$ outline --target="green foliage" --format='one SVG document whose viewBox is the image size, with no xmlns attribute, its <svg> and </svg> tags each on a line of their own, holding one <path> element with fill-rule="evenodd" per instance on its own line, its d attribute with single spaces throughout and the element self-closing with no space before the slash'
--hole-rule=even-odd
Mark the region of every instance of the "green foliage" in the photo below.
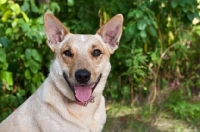
<svg viewBox="0 0 200 132">
<path fill-rule="evenodd" d="M 97 0 L 87 3 L 81 0 L 77 1 L 73 0 L 51 0 L 50 4 L 40 4 L 34 0 L 17 1 L 0 0 L 0 57 L 0 114 L 0 120 L 3 119 L 16 108 L 38 88 L 48 74 L 48 70 L 50 62 L 53 56 L 46 44 L 45 35 L 43 29 L 43 16 L 44 12 L 49 11 L 53 13 L 69 28 L 72 33 L 94 34 L 97 29 L 117 13 L 122 13 L 124 17 L 123 35 L 120 42 L 120 47 L 115 54 L 111 56 L 112 70 L 109 76 L 108 82 L 104 93 L 107 99 L 113 99 L 119 101 L 125 101 L 129 103 L 134 101 L 134 97 L 138 97 L 136 101 L 139 102 L 147 98 L 151 104 L 155 101 L 158 91 L 167 88 L 184 90 L 186 92 L 180 94 L 180 96 L 191 98 L 200 91 L 199 86 L 200 86 L 199 75 L 200 71 L 199 58 L 200 54 L 199 41 L 200 30 L 199 21 L 195 24 L 192 23 L 194 19 L 199 20 L 199 12 L 197 6 L 199 3 L 195 0 L 181 0 L 177 1 L 161 0 L 138 0 L 134 1 L 128 0 L 123 1 L 119 0 L 113 0 L 109 1 L 103 0 Z M 179 82 L 178 86 L 174 87 L 170 87 L 173 81 Z M 166 106 L 175 111 L 176 105 Z M 172 99 L 176 97 L 177 92 L 174 96 L 170 96 Z M 188 105 L 183 100 L 182 105 Z M 182 106 L 177 108 L 179 113 Z M 197 106 L 191 111 L 196 111 Z M 191 114 L 192 117 L 197 115 Z"/>
<path fill-rule="evenodd" d="M 52 54 L 45 44 L 45 35 L 43 29 L 43 14 L 47 7 L 46 5 L 36 6 L 35 2 L 34 0 L 22 2 L 18 1 L 19 3 L 12 1 L 1 1 L 0 8 L 1 19 L 0 24 L 0 54 L 1 52 L 0 61 L 0 83 L 1 87 L 0 92 L 0 114 L 0 120 L 4 119 L 8 115 L 16 108 L 40 86 L 44 79 L 47 74 L 48 69 L 50 61 L 50 58 L 52 58 Z M 50 7 L 53 10 L 59 10 L 57 3 L 52 3 Z"/>
<path fill-rule="evenodd" d="M 193 122 L 197 121 L 196 122 L 199 120 L 200 116 L 199 114 L 200 110 L 200 103 L 198 102 L 193 101 L 188 98 L 184 97 L 183 95 L 183 91 L 179 90 L 181 91 L 176 91 L 172 92 L 170 96 L 166 101 L 164 106 L 165 110 L 166 110 L 174 115 L 174 117 L 183 119 L 189 122 L 195 123 Z"/>
</svg>

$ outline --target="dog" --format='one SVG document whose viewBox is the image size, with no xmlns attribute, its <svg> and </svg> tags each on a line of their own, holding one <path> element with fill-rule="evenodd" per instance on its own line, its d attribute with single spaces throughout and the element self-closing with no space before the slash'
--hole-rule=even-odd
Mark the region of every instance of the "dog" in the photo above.
<svg viewBox="0 0 200 132">
<path fill-rule="evenodd" d="M 8 117 L 0 124 L 0 132 L 98 132 L 102 131 L 103 125 L 105 124 L 106 120 L 105 100 L 103 95 L 102 95 L 111 67 L 109 60 L 110 56 L 118 47 L 122 32 L 123 16 L 119 14 L 110 19 L 110 20 L 97 31 L 95 35 L 72 34 L 55 16 L 47 12 L 44 16 L 44 28 L 50 49 L 55 53 L 55 57 L 51 64 L 49 74 L 43 83 L 32 96 L 31 96 Z"/>
</svg>

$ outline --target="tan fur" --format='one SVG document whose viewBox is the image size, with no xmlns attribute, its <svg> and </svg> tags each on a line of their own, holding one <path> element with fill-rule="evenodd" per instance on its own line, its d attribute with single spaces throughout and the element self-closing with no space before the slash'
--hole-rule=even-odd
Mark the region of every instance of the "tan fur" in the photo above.
<svg viewBox="0 0 200 132">
<path fill-rule="evenodd" d="M 107 78 L 111 68 L 109 60 L 110 56 L 117 48 L 122 32 L 122 25 L 123 19 L 122 15 L 117 15 L 108 22 L 105 26 L 101 27 L 95 35 L 87 35 L 71 34 L 67 28 L 63 26 L 61 22 L 51 14 L 46 13 L 44 18 L 45 26 L 45 30 L 47 37 L 49 46 L 55 54 L 55 58 L 52 62 L 49 75 L 44 82 L 32 96 L 28 99 L 5 120 L 0 125 L 0 132 L 92 132 L 99 132 L 101 131 L 106 120 L 105 100 L 102 94 L 106 83 Z M 100 74 L 102 75 L 100 80 L 92 94 L 94 98 L 95 103 L 88 103 L 85 107 L 77 104 L 74 93 L 70 88 L 63 76 L 63 72 L 67 74 L 69 81 L 73 84 L 78 84 L 75 78 L 75 72 L 80 69 L 87 69 L 91 73 L 91 77 L 87 84 L 91 85 L 96 83 Z M 101 55 L 97 57 L 92 56 L 95 49 L 101 50 Z M 73 54 L 73 57 L 69 57 L 64 54 L 67 49 Z"/>
</svg>

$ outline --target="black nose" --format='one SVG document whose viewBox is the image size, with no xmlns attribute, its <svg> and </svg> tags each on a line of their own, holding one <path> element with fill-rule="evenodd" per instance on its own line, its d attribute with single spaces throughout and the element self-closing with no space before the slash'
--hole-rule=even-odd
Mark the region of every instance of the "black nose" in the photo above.
<svg viewBox="0 0 200 132">
<path fill-rule="evenodd" d="M 89 81 L 91 74 L 88 70 L 79 70 L 75 72 L 75 76 L 76 80 L 80 83 L 87 83 Z"/>
</svg>

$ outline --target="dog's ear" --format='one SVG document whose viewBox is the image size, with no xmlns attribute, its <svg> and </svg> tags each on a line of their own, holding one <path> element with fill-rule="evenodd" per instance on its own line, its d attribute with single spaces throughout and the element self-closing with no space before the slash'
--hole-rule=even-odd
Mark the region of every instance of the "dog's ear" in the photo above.
<svg viewBox="0 0 200 132">
<path fill-rule="evenodd" d="M 69 32 L 69 31 L 56 17 L 49 13 L 46 13 L 44 17 L 44 27 L 46 35 L 48 40 L 48 44 L 52 51 L 55 51 L 56 46 L 60 43 Z"/>
<path fill-rule="evenodd" d="M 104 25 L 97 31 L 97 34 L 99 34 L 105 43 L 108 44 L 111 49 L 112 54 L 118 47 L 119 43 L 122 33 L 123 16 L 120 14 L 119 14 L 117 15 L 112 18 Z"/>
</svg>

